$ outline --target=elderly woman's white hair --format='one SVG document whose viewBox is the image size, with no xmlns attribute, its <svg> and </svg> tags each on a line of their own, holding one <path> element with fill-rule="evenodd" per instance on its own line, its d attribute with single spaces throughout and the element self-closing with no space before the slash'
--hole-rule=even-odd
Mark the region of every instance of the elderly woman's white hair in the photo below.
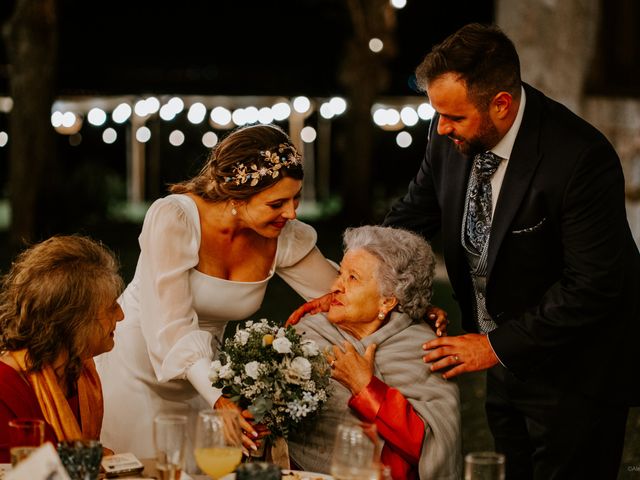
<svg viewBox="0 0 640 480">
<path fill-rule="evenodd" d="M 344 251 L 363 249 L 377 258 L 380 262 L 378 267 L 377 276 L 381 296 L 394 296 L 398 299 L 399 310 L 414 319 L 423 318 L 430 304 L 435 266 L 435 260 L 432 249 L 427 241 L 419 235 L 399 228 L 376 226 L 363 226 L 354 228 L 349 228 L 343 233 Z"/>
</svg>

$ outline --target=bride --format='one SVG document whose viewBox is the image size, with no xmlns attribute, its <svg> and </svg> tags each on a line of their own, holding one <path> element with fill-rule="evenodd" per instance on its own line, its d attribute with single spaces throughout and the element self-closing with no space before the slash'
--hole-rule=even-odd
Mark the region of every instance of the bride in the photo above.
<svg viewBox="0 0 640 480">
<path fill-rule="evenodd" d="M 312 227 L 295 219 L 302 186 L 303 170 L 300 156 L 285 133 L 277 126 L 257 125 L 235 130 L 214 148 L 200 173 L 192 179 L 172 186 L 170 195 L 153 203 L 147 212 L 139 239 L 141 250 L 134 278 L 119 300 L 126 316 L 118 325 L 114 350 L 97 358 L 97 365 L 103 383 L 105 411 L 101 440 L 117 452 L 132 452 L 140 458 L 153 456 L 152 426 L 155 415 L 162 411 L 180 411 L 193 416 L 202 408 L 239 408 L 210 385 L 208 370 L 228 321 L 248 318 L 260 308 L 269 281 L 276 272 L 306 300 L 326 294 L 337 273 L 316 247 L 316 232 Z M 255 448 L 256 431 L 248 421 L 243 420 L 244 448 Z"/>
</svg>

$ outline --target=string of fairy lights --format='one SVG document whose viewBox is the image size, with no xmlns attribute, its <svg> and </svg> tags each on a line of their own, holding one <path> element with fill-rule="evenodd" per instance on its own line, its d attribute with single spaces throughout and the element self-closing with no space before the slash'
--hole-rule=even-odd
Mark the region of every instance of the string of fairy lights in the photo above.
<svg viewBox="0 0 640 480">
<path fill-rule="evenodd" d="M 191 125 L 204 125 L 206 121 L 211 129 L 201 133 L 201 143 L 211 149 L 218 141 L 218 132 L 249 124 L 281 122 L 288 121 L 293 114 L 307 118 L 315 111 L 323 120 L 332 120 L 344 114 L 348 108 L 347 101 L 343 97 L 321 98 L 310 98 L 303 96 L 280 100 L 269 105 L 251 105 L 233 108 L 229 105 L 247 102 L 242 98 L 226 97 L 215 97 L 211 99 L 174 96 L 162 99 L 155 96 L 148 96 L 143 98 L 122 98 L 96 97 L 77 99 L 60 99 L 53 104 L 50 122 L 55 131 L 62 135 L 67 135 L 71 144 L 77 147 L 82 141 L 81 131 L 88 123 L 88 128 L 102 128 L 101 139 L 106 144 L 113 144 L 119 140 L 118 126 L 130 122 L 134 130 L 133 136 L 137 142 L 146 143 L 152 139 L 152 131 L 145 123 L 155 118 L 170 124 L 183 116 Z M 405 148 L 411 145 L 413 136 L 405 129 L 415 126 L 420 120 L 429 121 L 435 112 L 429 103 L 421 102 L 422 97 L 403 97 L 373 104 L 371 111 L 372 122 L 383 130 L 397 132 L 395 140 L 399 147 Z M 186 140 L 186 133 L 177 126 L 168 135 L 168 143 L 176 148 L 183 145 Z M 317 139 L 317 129 L 312 125 L 305 125 L 300 132 L 301 141 L 312 144 Z M 13 104 L 8 96 L 0 99 L 0 112 L 10 113 Z M 0 130 L 0 147 L 5 147 L 9 141 L 8 133 Z M 214 105 L 221 98 L 226 105 Z M 414 102 L 401 104 L 397 102 L 408 100 Z"/>
<path fill-rule="evenodd" d="M 268 104 L 269 97 L 255 97 L 256 103 L 249 105 L 244 97 L 191 97 L 178 95 L 160 98 L 150 95 L 145 97 L 89 97 L 60 99 L 53 103 L 50 121 L 55 131 L 62 135 L 68 135 L 71 146 L 79 146 L 82 142 L 82 130 L 85 124 L 90 128 L 102 129 L 101 136 L 103 143 L 110 145 L 119 141 L 118 126 L 130 123 L 135 141 L 145 144 L 152 139 L 152 131 L 145 123 L 156 118 L 167 123 L 176 122 L 176 127 L 167 135 L 168 143 L 176 148 L 181 146 L 188 140 L 184 130 L 178 127 L 177 119 L 186 115 L 186 120 L 193 125 L 202 125 L 206 120 L 210 128 L 201 133 L 200 142 L 209 149 L 218 142 L 218 132 L 248 124 L 285 122 L 294 114 L 305 119 L 315 112 L 324 120 L 331 120 L 344 114 L 348 109 L 347 101 L 342 97 L 322 98 L 311 98 L 304 96 L 284 98 Z M 433 108 L 420 97 L 404 98 L 375 103 L 371 109 L 372 122 L 383 130 L 396 132 L 395 141 L 400 148 L 407 148 L 412 144 L 413 138 L 406 128 L 415 126 L 420 120 L 429 121 L 434 115 Z M 299 132 L 300 138 L 304 143 L 314 143 L 318 134 L 314 125 L 304 125 Z M 11 97 L 0 97 L 0 112 L 9 114 L 14 105 Z M 374 54 L 385 49 L 382 40 L 373 37 L 368 44 Z M 0 130 L 0 148 L 7 146 L 10 137 L 6 131 Z M 406 7 L 407 0 L 390 0 L 390 4 L 397 9 Z"/>
</svg>

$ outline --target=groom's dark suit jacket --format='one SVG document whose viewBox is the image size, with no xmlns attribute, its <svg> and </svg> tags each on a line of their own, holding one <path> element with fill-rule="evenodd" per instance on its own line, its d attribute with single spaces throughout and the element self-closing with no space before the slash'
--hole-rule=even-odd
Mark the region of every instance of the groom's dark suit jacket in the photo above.
<svg viewBox="0 0 640 480">
<path fill-rule="evenodd" d="M 640 404 L 640 264 L 640 255 L 631 235 L 625 213 L 624 180 L 619 159 L 612 146 L 600 132 L 564 107 L 526 84 L 526 102 L 524 114 L 498 198 L 490 234 L 486 296 L 488 311 L 499 327 L 488 335 L 493 348 L 504 365 L 517 376 L 540 375 L 559 386 L 578 390 L 588 395 L 633 404 Z M 441 229 L 447 271 L 461 309 L 463 325 L 467 331 L 477 331 L 472 310 L 472 287 L 468 264 L 461 243 L 461 226 L 471 159 L 457 151 L 451 139 L 437 134 L 437 115 L 432 122 L 427 150 L 419 171 L 410 184 L 407 195 L 394 204 L 384 224 L 405 227 L 431 238 Z"/>
</svg>

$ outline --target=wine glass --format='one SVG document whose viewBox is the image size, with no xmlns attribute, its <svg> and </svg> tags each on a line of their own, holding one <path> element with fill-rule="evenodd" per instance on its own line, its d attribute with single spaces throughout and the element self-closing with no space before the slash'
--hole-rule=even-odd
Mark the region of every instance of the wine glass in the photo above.
<svg viewBox="0 0 640 480">
<path fill-rule="evenodd" d="M 242 438 L 240 424 L 240 417 L 238 411 L 223 409 L 225 410 L 204 410 L 199 413 L 196 426 L 195 448 L 194 452 L 197 466 L 214 480 L 234 471 L 242 459 Z"/>
<path fill-rule="evenodd" d="M 181 477 L 181 472 L 183 467 L 185 447 L 187 432 L 187 416 L 175 414 L 163 414 L 157 415 L 154 419 L 154 442 L 156 454 L 156 468 L 160 476 L 161 480 L 179 480 Z"/>
<path fill-rule="evenodd" d="M 352 423 L 343 423 L 338 426 L 336 436 L 332 458 L 331 473 L 335 480 L 376 480 L 380 479 L 379 444 L 376 428 L 374 424 L 362 422 L 354 422 Z"/>
<path fill-rule="evenodd" d="M 494 452 L 473 452 L 465 455 L 465 469 L 464 480 L 505 480 L 505 455 Z"/>
</svg>

